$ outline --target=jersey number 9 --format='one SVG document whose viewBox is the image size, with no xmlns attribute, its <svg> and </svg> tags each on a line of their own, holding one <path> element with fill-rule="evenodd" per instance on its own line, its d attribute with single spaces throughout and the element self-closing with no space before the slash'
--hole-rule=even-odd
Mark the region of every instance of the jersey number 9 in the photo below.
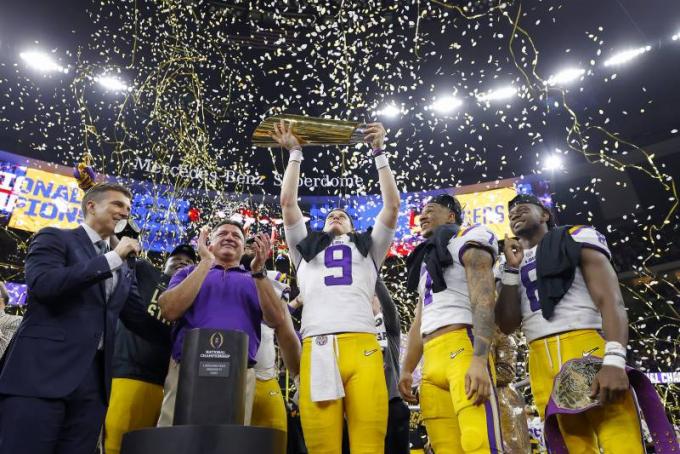
<svg viewBox="0 0 680 454">
<path fill-rule="evenodd" d="M 351 285 L 353 281 L 352 276 L 352 251 L 350 247 L 346 245 L 334 245 L 325 249 L 324 265 L 328 268 L 340 268 L 342 272 L 340 276 L 335 275 L 325 276 L 324 282 L 328 286 Z"/>
</svg>

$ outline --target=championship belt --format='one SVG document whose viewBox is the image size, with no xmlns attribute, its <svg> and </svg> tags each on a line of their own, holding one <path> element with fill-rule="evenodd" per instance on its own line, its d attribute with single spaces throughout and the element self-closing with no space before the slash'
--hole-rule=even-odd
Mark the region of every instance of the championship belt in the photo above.
<svg viewBox="0 0 680 454">
<path fill-rule="evenodd" d="M 337 120 L 303 116 L 284 114 L 265 118 L 258 126 L 254 132 L 252 138 L 253 144 L 258 147 L 280 147 L 272 138 L 271 134 L 275 131 L 274 127 L 281 121 L 291 125 L 293 133 L 302 145 L 347 145 L 363 143 L 365 125 L 354 121 Z"/>
<path fill-rule="evenodd" d="M 557 414 L 577 414 L 602 405 L 597 399 L 590 398 L 591 386 L 596 375 L 602 366 L 602 359 L 594 356 L 589 356 L 570 360 L 563 365 L 554 380 L 553 388 L 550 399 L 545 410 L 545 437 L 549 453 L 562 454 L 570 454 L 560 432 L 557 418 Z M 680 447 L 676 438 L 673 427 L 666 416 L 663 404 L 649 378 L 644 373 L 629 367 L 625 368 L 631 386 L 635 392 L 637 407 L 642 411 L 650 431 L 655 447 L 655 452 L 661 453 L 674 452 L 680 452 Z"/>
</svg>

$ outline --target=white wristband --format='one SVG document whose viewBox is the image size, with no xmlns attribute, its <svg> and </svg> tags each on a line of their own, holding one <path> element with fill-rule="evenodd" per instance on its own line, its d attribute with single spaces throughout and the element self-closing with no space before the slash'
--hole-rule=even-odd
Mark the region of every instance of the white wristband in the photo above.
<svg viewBox="0 0 680 454">
<path fill-rule="evenodd" d="M 517 286 L 520 284 L 520 277 L 518 273 L 512 273 L 504 271 L 501 278 L 502 285 Z"/>
<path fill-rule="evenodd" d="M 290 149 L 289 161 L 295 161 L 300 163 L 303 160 L 302 149 L 298 147 L 297 147 Z"/>
<path fill-rule="evenodd" d="M 622 357 L 614 354 L 605 355 L 603 359 L 602 366 L 611 366 L 616 367 L 621 369 L 625 369 L 626 364 L 626 360 Z"/>
<path fill-rule="evenodd" d="M 608 341 L 605 345 L 605 354 L 611 352 L 621 354 L 626 357 L 627 352 L 626 347 L 625 347 L 618 342 L 616 341 Z"/>
<path fill-rule="evenodd" d="M 386 155 L 382 154 L 375 157 L 375 164 L 377 169 L 380 170 L 381 168 L 388 167 L 389 165 L 388 159 Z"/>
</svg>

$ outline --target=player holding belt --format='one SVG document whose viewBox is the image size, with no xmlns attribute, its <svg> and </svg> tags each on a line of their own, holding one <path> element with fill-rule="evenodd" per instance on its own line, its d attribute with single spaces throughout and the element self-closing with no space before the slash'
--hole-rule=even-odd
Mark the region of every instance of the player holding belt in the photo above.
<svg viewBox="0 0 680 454">
<path fill-rule="evenodd" d="M 496 319 L 502 331 L 509 334 L 521 326 L 529 345 L 529 372 L 532 394 L 541 419 L 545 419 L 546 406 L 551 396 L 553 381 L 566 361 L 591 355 L 604 358 L 602 367 L 593 380 L 592 397 L 598 397 L 602 405 L 577 414 L 558 414 L 559 430 L 569 451 L 576 453 L 626 453 L 644 453 L 638 414 L 625 370 L 626 346 L 628 339 L 628 322 L 616 274 L 610 262 L 610 254 L 605 237 L 590 226 L 560 227 L 550 230 L 551 214 L 535 196 L 522 194 L 509 201 L 510 227 L 519 240 L 506 238 L 504 249 L 506 263 L 496 309 Z"/>
<path fill-rule="evenodd" d="M 365 132 L 365 141 L 371 144 L 373 157 L 378 171 L 383 207 L 376 219 L 372 232 L 356 233 L 351 220 L 345 211 L 338 208 L 328 213 L 323 232 L 307 232 L 301 211 L 297 203 L 302 149 L 298 140 L 286 124 L 280 122 L 272 137 L 291 153 L 282 183 L 281 200 L 286 238 L 297 273 L 301 295 L 305 302 L 301 325 L 303 341 L 300 382 L 300 411 L 305 440 L 310 454 L 339 454 L 341 450 L 343 419 L 346 415 L 352 454 L 383 454 L 388 412 L 388 399 L 381 351 L 377 340 L 372 304 L 378 272 L 393 240 L 400 203 L 398 190 L 383 149 L 385 130 L 380 123 L 368 124 Z"/>
<path fill-rule="evenodd" d="M 494 315 L 494 278 L 492 268 L 498 253 L 497 237 L 485 226 L 475 225 L 465 228 L 459 226 L 462 221 L 461 205 L 454 197 L 443 193 L 429 201 L 421 213 L 420 224 L 425 240 L 407 258 L 408 274 L 407 288 L 412 291 L 418 289 L 419 299 L 413 324 L 411 328 L 399 385 L 400 391 L 406 401 L 416 403 L 416 398 L 412 392 L 412 372 L 423 355 L 423 372 L 420 390 L 420 404 L 423 420 L 434 451 L 438 454 L 470 453 L 481 454 L 503 452 L 498 406 L 493 381 L 494 368 L 489 354 L 491 342 L 495 332 Z"/>
</svg>

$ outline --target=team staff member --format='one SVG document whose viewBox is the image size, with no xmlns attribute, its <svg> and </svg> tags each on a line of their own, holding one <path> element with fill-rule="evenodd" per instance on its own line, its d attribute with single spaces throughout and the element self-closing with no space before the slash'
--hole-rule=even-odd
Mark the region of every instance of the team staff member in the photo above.
<svg viewBox="0 0 680 454">
<path fill-rule="evenodd" d="M 578 414 L 558 415 L 559 429 L 570 453 L 644 453 L 644 449 L 637 410 L 624 367 L 628 337 L 628 321 L 616 274 L 610 262 L 610 253 L 604 236 L 590 226 L 559 227 L 550 232 L 551 213 L 535 196 L 521 194 L 508 203 L 510 227 L 519 240 L 506 238 L 504 248 L 506 263 L 496 310 L 497 321 L 502 331 L 509 334 L 521 326 L 529 345 L 529 373 L 532 395 L 542 421 L 555 378 L 565 361 L 590 355 L 604 358 L 602 367 L 594 378 L 592 392 L 603 405 Z M 548 284 L 553 293 L 558 287 L 566 290 L 559 300 L 541 298 L 540 286 Z M 562 282 L 538 276 L 546 267 L 561 276 Z M 549 234 L 551 241 L 542 241 Z"/>
<path fill-rule="evenodd" d="M 158 420 L 163 397 L 163 386 L 167 373 L 171 350 L 171 342 L 152 342 L 137 335 L 120 323 L 117 327 L 113 363 L 113 374 L 111 398 L 105 421 L 105 454 L 119 454 L 123 435 L 130 431 L 155 426 Z M 136 266 L 136 272 L 140 294 L 143 300 L 148 302 L 148 315 L 162 320 L 158 303 L 158 297 L 167 287 L 171 277 L 179 270 L 196 263 L 196 253 L 189 244 L 181 244 L 174 248 L 169 255 L 162 273 L 146 260 L 139 259 Z"/>
<path fill-rule="evenodd" d="M 5 313 L 5 309 L 10 300 L 10 296 L 3 282 L 0 282 L 0 357 L 1 359 L 6 349 L 19 326 L 22 320 L 22 316 L 9 314 Z"/>
<path fill-rule="evenodd" d="M 400 381 L 400 390 L 407 401 L 416 402 L 411 390 L 412 372 L 423 354 L 423 375 L 420 390 L 420 402 L 423 419 L 434 450 L 438 454 L 469 453 L 502 453 L 503 449 L 498 405 L 492 376 L 493 366 L 489 352 L 495 329 L 494 318 L 495 291 L 493 265 L 498 253 L 496 236 L 484 226 L 459 227 L 462 221 L 462 209 L 456 198 L 446 194 L 435 197 L 426 204 L 420 216 L 420 224 L 425 241 L 418 246 L 407 259 L 409 291 L 418 288 L 419 300 L 413 325 L 422 338 L 409 343 Z"/>
<path fill-rule="evenodd" d="M 300 291 L 305 303 L 301 327 L 303 342 L 300 382 L 300 412 L 306 444 L 310 454 L 337 454 L 341 453 L 343 420 L 346 414 L 352 454 L 383 454 L 388 410 L 388 399 L 381 352 L 377 339 L 371 303 L 378 274 L 393 239 L 400 202 L 399 193 L 383 149 L 385 130 L 380 123 L 369 124 L 365 132 L 365 141 L 372 145 L 372 155 L 378 170 L 383 206 L 370 233 L 357 234 L 347 213 L 341 209 L 332 210 L 327 216 L 323 232 L 307 232 L 302 213 L 297 203 L 302 149 L 290 127 L 281 122 L 272 137 L 291 153 L 282 183 L 281 202 L 286 238 L 297 274 Z"/>
<path fill-rule="evenodd" d="M 125 236 L 118 241 L 113 234 L 116 224 L 130 215 L 132 193 L 122 185 L 105 183 L 96 185 L 86 192 L 82 201 L 84 224 L 74 229 L 44 228 L 35 235 L 29 246 L 25 267 L 26 282 L 28 287 L 27 308 L 24 319 L 0 364 L 0 454 L 28 453 L 35 454 L 91 454 L 95 449 L 104 419 L 110 391 L 115 328 L 119 316 L 132 329 L 144 336 L 167 336 L 167 327 L 149 317 L 138 291 L 135 275 L 125 261 L 129 254 L 140 252 L 139 242 Z"/>
<path fill-rule="evenodd" d="M 269 238 L 265 235 L 256 235 L 254 247 L 256 254 L 251 263 L 251 272 L 239 263 L 244 253 L 245 239 L 242 224 L 227 219 L 220 222 L 211 232 L 206 227 L 200 231 L 198 252 L 201 260 L 196 266 L 189 266 L 176 273 L 171 280 L 168 288 L 159 299 L 162 316 L 167 320 L 177 322 L 173 331 L 172 359 L 166 379 L 159 426 L 172 426 L 184 335 L 188 329 L 201 328 L 240 330 L 249 335 L 248 353 L 249 365 L 253 366 L 260 341 L 260 326 L 262 322 L 275 329 L 285 321 L 285 309 L 267 277 L 264 266 L 271 249 Z M 250 422 L 255 384 L 255 375 L 252 367 L 248 369 L 246 392 L 246 425 Z"/>
</svg>

